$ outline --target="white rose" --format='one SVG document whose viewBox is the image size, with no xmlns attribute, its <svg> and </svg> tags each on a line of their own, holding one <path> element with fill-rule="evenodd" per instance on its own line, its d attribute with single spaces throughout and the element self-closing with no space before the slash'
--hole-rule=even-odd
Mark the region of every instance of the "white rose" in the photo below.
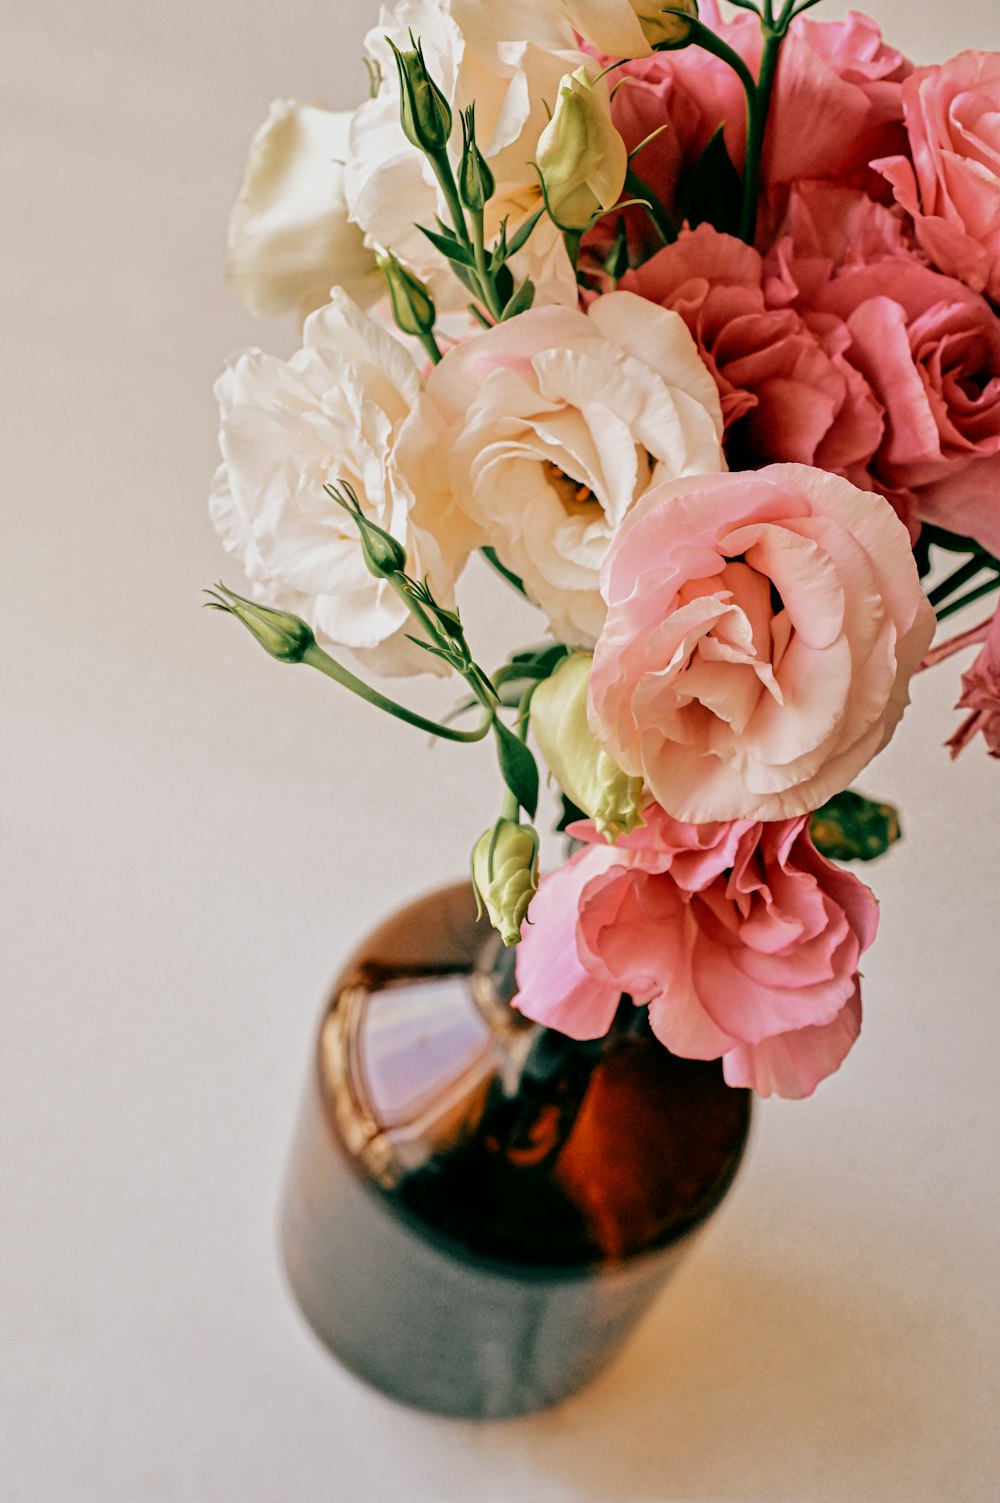
<svg viewBox="0 0 1000 1503">
<path fill-rule="evenodd" d="M 481 0 L 403 0 L 384 11 L 366 41 L 367 55 L 382 77 L 378 95 L 358 108 L 353 121 L 344 189 L 352 216 L 371 243 L 389 248 L 430 286 L 440 309 L 466 306 L 468 294 L 415 224 L 433 228 L 437 215 L 447 220 L 447 210 L 425 156 L 408 142 L 400 127 L 398 75 L 386 35 L 402 48 L 410 47 L 410 32 L 420 40 L 430 74 L 451 105 L 457 121 L 451 151 L 456 169 L 461 151 L 457 112 L 475 101 L 478 143 L 496 179 L 496 193 L 486 211 L 487 236 L 494 237 L 506 215 L 512 232 L 542 205 L 534 163 L 540 138 L 555 107 L 563 77 L 589 61 L 577 47 L 574 33 L 557 0 L 528 4 L 521 0 L 498 5 Z M 530 275 L 538 288 L 537 301 L 576 304 L 576 281 L 558 229 L 544 217 L 512 266 L 518 277 Z"/>
<path fill-rule="evenodd" d="M 239 559 L 262 601 L 303 615 L 323 639 L 355 649 L 380 672 L 397 673 L 434 669 L 437 660 L 404 640 L 414 623 L 405 605 L 385 581 L 374 579 L 365 566 L 356 526 L 324 490 L 325 483 L 347 482 L 354 487 L 364 512 L 406 547 L 410 574 L 427 578 L 441 603 L 454 604 L 454 580 L 464 558 L 453 552 L 447 564 L 432 534 L 414 516 L 414 495 L 397 459 L 397 437 L 419 400 L 420 376 L 413 358 L 392 335 L 361 312 L 343 291 L 335 288 L 331 302 L 306 320 L 303 346 L 287 362 L 254 349 L 234 357 L 217 384 L 222 460 L 210 502 L 211 516 L 227 550 Z"/>
<path fill-rule="evenodd" d="M 693 18 L 698 16 L 697 0 L 564 0 L 564 9 L 574 28 L 595 48 L 614 58 L 639 58 L 651 55 L 653 45 L 660 43 L 676 43 L 685 40 L 690 28 L 683 18 L 662 12 L 660 4 L 668 4 L 674 9 L 685 9 Z"/>
<path fill-rule="evenodd" d="M 347 156 L 351 114 L 287 101 L 274 101 L 269 116 L 254 136 L 241 189 L 229 217 L 227 281 L 237 295 L 254 314 L 281 315 L 295 310 L 303 317 L 326 302 L 333 284 L 343 286 L 361 306 L 367 306 L 385 290 L 381 275 L 358 227 L 349 221 L 343 189 L 344 161 Z"/>
<path fill-rule="evenodd" d="M 546 613 L 558 638 L 569 645 L 592 646 L 600 635 L 606 612 L 598 584 L 602 563 L 622 521 L 643 493 L 664 480 L 725 471 L 718 390 L 680 316 L 625 291 L 596 299 L 588 313 L 562 308 L 536 308 L 454 347 L 428 377 L 423 414 L 420 431 L 403 436 L 410 472 L 427 501 L 439 489 L 435 504 L 442 515 L 448 505 L 464 510 L 478 531 L 478 543 L 493 546 L 501 562 L 522 579 L 529 594 Z"/>
</svg>

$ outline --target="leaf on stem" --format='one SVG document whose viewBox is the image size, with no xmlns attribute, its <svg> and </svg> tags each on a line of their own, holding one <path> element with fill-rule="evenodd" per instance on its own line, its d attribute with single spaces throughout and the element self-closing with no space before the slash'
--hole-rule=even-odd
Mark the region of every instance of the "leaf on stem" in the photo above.
<svg viewBox="0 0 1000 1503">
<path fill-rule="evenodd" d="M 506 786 L 530 818 L 534 819 L 537 809 L 539 793 L 539 772 L 534 756 L 522 740 L 497 718 L 493 723 L 497 744 L 498 762 Z"/>
</svg>

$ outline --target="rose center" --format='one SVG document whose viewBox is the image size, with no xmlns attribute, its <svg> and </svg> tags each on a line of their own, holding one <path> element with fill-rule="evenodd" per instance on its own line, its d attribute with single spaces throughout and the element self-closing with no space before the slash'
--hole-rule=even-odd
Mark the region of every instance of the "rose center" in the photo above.
<svg viewBox="0 0 1000 1503">
<path fill-rule="evenodd" d="M 555 491 L 564 509 L 571 515 L 588 515 L 595 505 L 599 506 L 600 502 L 591 488 L 575 479 L 551 461 L 545 460 L 543 466 L 548 483 Z"/>
</svg>

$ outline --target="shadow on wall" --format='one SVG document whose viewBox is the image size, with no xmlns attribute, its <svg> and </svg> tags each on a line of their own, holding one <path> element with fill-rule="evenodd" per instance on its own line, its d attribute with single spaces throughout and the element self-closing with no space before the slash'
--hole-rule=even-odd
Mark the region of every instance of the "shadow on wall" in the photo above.
<svg viewBox="0 0 1000 1503">
<path fill-rule="evenodd" d="M 811 1284 L 801 1268 L 736 1265 L 715 1259 L 707 1246 L 682 1270 L 617 1363 L 580 1397 L 543 1417 L 490 1428 L 482 1437 L 483 1461 L 495 1450 L 498 1467 L 514 1436 L 533 1476 L 546 1475 L 582 1503 L 849 1503 L 898 1498 L 900 1503 L 967 1503 L 984 1498 L 984 1482 L 962 1476 L 962 1458 L 991 1453 L 989 1398 L 960 1378 L 990 1365 L 980 1335 L 971 1329 L 928 1329 L 928 1311 L 894 1298 L 889 1267 L 882 1288 L 855 1287 L 847 1265 L 841 1283 Z"/>
</svg>

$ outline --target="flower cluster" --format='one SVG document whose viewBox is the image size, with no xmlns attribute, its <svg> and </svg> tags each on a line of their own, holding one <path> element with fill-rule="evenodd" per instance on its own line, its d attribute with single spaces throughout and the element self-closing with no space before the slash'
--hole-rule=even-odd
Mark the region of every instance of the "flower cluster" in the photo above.
<svg viewBox="0 0 1000 1503">
<path fill-rule="evenodd" d="M 225 547 L 242 564 L 256 598 L 215 595 L 278 659 L 312 665 L 382 710 L 448 739 L 493 745 L 504 793 L 497 818 L 473 844 L 473 885 L 505 944 L 519 943 L 517 1006 L 576 1039 L 604 1035 L 625 996 L 646 1009 L 654 1034 L 677 1055 L 721 1059 L 729 1083 L 800 1097 L 838 1067 L 860 1030 L 859 960 L 876 934 L 876 901 L 857 877 L 828 858 L 871 858 L 899 834 L 894 812 L 849 790 L 901 723 L 915 671 L 977 644 L 981 654 L 964 675 L 953 754 L 979 736 L 1000 757 L 1000 618 L 991 617 L 932 650 L 934 624 L 1000 586 L 1000 54 L 965 53 L 940 66 L 914 69 L 866 16 L 817 21 L 812 0 L 744 0 L 731 20 L 708 0 L 395 0 L 365 42 L 372 95 L 351 114 L 280 101 L 256 135 L 229 231 L 229 283 L 253 312 L 302 317 L 301 347 L 286 361 L 254 349 L 235 357 L 218 383 L 222 456 L 210 508 Z M 475 554 L 539 609 L 549 638 L 488 674 L 474 658 L 460 615 L 461 577 Z M 458 675 L 477 724 L 429 721 L 375 689 L 331 655 L 345 648 L 370 672 Z M 564 867 L 539 878 L 539 761 L 557 785 L 579 850 Z"/>
</svg>

